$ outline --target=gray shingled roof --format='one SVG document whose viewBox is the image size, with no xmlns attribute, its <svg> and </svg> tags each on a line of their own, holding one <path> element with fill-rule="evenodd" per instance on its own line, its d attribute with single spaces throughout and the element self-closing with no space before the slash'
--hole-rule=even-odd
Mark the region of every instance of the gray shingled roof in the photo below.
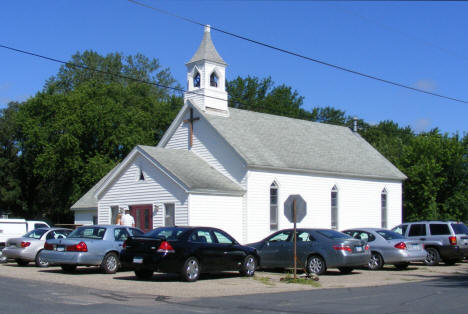
<svg viewBox="0 0 468 314">
<path fill-rule="evenodd" d="M 163 167 L 181 181 L 188 188 L 190 192 L 204 192 L 208 191 L 221 192 L 230 192 L 242 195 L 245 191 L 242 187 L 219 172 L 191 151 L 159 148 L 150 146 L 140 146 L 139 147 Z"/>
<path fill-rule="evenodd" d="M 220 63 L 226 65 L 225 61 L 221 57 L 217 51 L 211 39 L 210 28 L 206 26 L 203 38 L 198 49 L 188 63 L 190 63 L 202 60 L 206 60 L 215 62 Z"/>
<path fill-rule="evenodd" d="M 230 116 L 226 117 L 211 115 L 202 113 L 211 124 L 245 160 L 248 166 L 256 167 L 310 171 L 314 172 L 388 179 L 403 180 L 407 177 L 358 134 L 345 127 L 301 120 L 237 109 L 229 108 Z"/>
<path fill-rule="evenodd" d="M 90 209 L 97 209 L 98 205 L 98 201 L 94 195 L 97 190 L 106 180 L 117 168 L 120 165 L 118 164 L 102 178 L 86 193 L 76 202 L 71 206 L 72 211 L 73 210 Z"/>
</svg>

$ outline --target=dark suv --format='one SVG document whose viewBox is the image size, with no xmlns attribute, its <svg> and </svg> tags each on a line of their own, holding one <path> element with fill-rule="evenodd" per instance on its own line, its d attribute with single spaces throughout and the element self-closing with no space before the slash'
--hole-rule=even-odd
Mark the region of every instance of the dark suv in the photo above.
<svg viewBox="0 0 468 314">
<path fill-rule="evenodd" d="M 427 252 L 425 264 L 431 266 L 438 265 L 441 259 L 448 265 L 452 265 L 461 260 L 468 255 L 468 227 L 462 223 L 457 222 L 437 221 L 422 221 L 402 224 L 393 228 L 392 231 L 399 233 L 411 239 L 416 239 L 422 241 Z"/>
</svg>

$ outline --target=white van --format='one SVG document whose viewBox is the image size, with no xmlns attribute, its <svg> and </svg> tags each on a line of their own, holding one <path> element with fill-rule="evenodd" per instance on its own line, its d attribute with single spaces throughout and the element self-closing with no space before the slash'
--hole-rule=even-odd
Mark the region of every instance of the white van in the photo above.
<svg viewBox="0 0 468 314">
<path fill-rule="evenodd" d="M 46 228 L 50 227 L 46 222 L 40 221 L 27 221 L 24 219 L 0 219 L 0 262 L 5 262 L 6 258 L 1 253 L 1 252 L 5 246 L 7 239 L 11 238 L 20 237 L 29 231 L 39 228 Z"/>
</svg>

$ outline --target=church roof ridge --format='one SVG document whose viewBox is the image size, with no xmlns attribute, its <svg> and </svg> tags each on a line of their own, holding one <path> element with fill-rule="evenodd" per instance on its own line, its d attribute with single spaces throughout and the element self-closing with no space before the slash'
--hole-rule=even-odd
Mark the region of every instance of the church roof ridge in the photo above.
<svg viewBox="0 0 468 314">
<path fill-rule="evenodd" d="M 216 49 L 211 39 L 210 25 L 206 25 L 205 28 L 203 38 L 197 50 L 193 56 L 187 64 L 203 60 L 211 61 L 225 65 L 226 63 L 219 54 Z"/>
</svg>

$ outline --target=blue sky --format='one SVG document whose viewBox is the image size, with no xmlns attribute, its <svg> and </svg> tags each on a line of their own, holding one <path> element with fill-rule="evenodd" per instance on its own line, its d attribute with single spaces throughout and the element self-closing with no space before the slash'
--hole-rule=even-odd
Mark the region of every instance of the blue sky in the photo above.
<svg viewBox="0 0 468 314">
<path fill-rule="evenodd" d="M 459 99 L 468 100 L 468 41 L 466 37 L 468 28 L 468 2 L 396 2 L 255 1 L 187 1 L 139 0 L 145 3 L 235 33 L 327 62 Z M 141 7 L 124 0 L 63 1 L 55 0 L 28 1 L 16 0 L 5 0 L 0 2 L 0 44 L 30 51 L 66 61 L 76 52 L 91 49 L 103 54 L 114 52 L 129 54 L 142 53 L 147 56 L 158 58 L 164 67 L 168 67 L 181 85 L 185 87 L 186 63 L 196 50 L 203 34 L 203 28 Z M 438 127 L 445 133 L 468 132 L 468 105 L 418 93 L 340 71 L 262 47 L 213 31 L 212 38 L 219 53 L 228 64 L 227 78 L 252 76 L 264 77 L 271 76 L 276 83 L 290 85 L 305 97 L 304 108 L 308 109 L 317 106 L 332 106 L 372 123 L 390 119 L 403 126 L 410 125 L 418 132 Z M 0 49 L 0 108 L 12 100 L 22 101 L 41 90 L 46 79 L 57 73 L 60 64 Z"/>
</svg>

